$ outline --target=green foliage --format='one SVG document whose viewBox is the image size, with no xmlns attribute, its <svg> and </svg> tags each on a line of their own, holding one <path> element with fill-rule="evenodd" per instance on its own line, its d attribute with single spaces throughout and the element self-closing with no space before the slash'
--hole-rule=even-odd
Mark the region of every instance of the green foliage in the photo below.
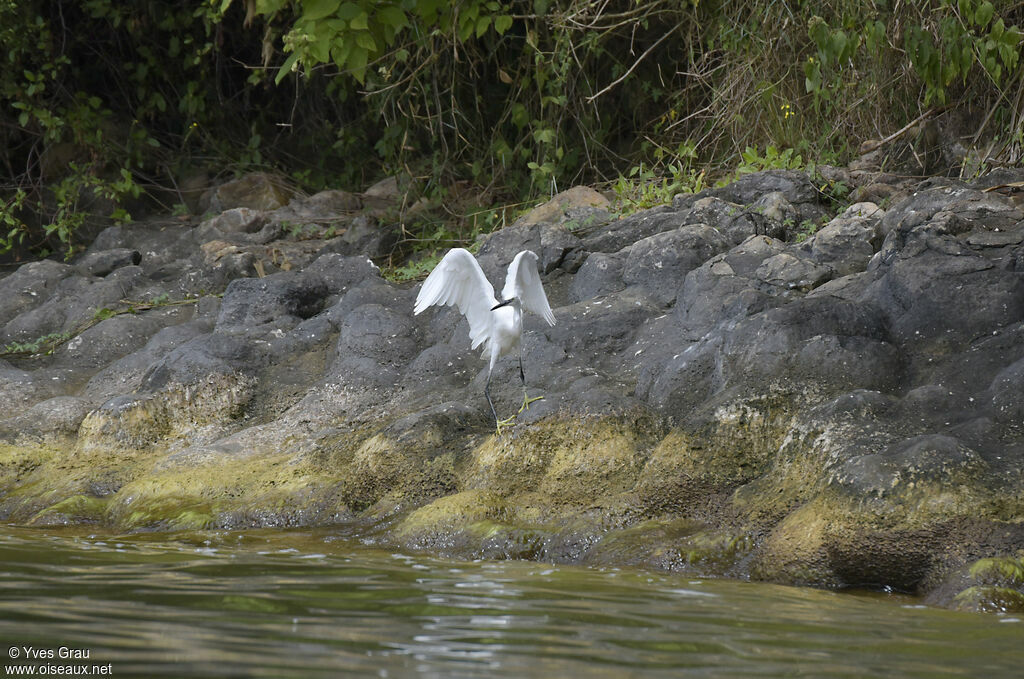
<svg viewBox="0 0 1024 679">
<path fill-rule="evenodd" d="M 49 355 L 59 346 L 84 332 L 90 328 L 106 320 L 122 314 L 133 314 L 156 308 L 194 304 L 198 302 L 199 298 L 186 296 L 184 299 L 174 300 L 165 292 L 147 301 L 122 300 L 116 308 L 102 307 L 95 309 L 91 317 L 70 331 L 48 334 L 28 342 L 13 342 L 0 347 L 0 357 L 22 356 L 27 357 Z"/>
<path fill-rule="evenodd" d="M 633 128 L 633 123 L 655 112 L 634 111 L 633 120 L 620 121 L 623 101 L 649 87 L 626 77 L 632 72 L 654 75 L 659 70 L 653 58 L 634 63 L 628 56 L 639 35 L 654 40 L 672 37 L 693 8 L 662 0 L 616 11 L 584 6 L 589 3 L 475 0 L 452 3 L 435 0 L 376 2 L 368 0 L 309 0 L 293 5 L 280 2 L 255 3 L 255 13 L 269 26 L 287 26 L 280 39 L 284 59 L 274 77 L 281 83 L 292 74 L 311 82 L 328 66 L 331 73 L 355 84 L 369 113 L 382 123 L 373 147 L 386 164 L 396 168 L 418 163 L 421 175 L 437 178 L 436 171 L 488 185 L 497 179 L 510 187 L 513 196 L 555 191 L 599 167 L 614 171 L 619 157 L 607 144 L 615 143 Z M 672 85 L 667 83 L 634 101 L 645 102 L 664 95 Z M 663 40 L 667 52 L 684 53 L 674 41 Z M 589 23 L 578 20 L 581 10 L 591 15 Z"/>
<path fill-rule="evenodd" d="M 741 154 L 741 161 L 737 168 L 737 176 L 767 170 L 779 169 L 784 170 L 796 170 L 803 169 L 805 165 L 802 157 L 791 148 L 780 150 L 772 145 L 767 146 L 763 156 L 756 147 L 747 147 Z"/>
<path fill-rule="evenodd" d="M 31 341 L 22 343 L 18 342 L 12 342 L 4 346 L 0 347 L 0 356 L 9 355 L 44 355 L 51 354 L 56 347 L 70 339 L 73 334 L 65 332 L 66 333 L 53 333 L 42 336 Z"/>
<path fill-rule="evenodd" d="M 381 273 L 384 278 L 393 282 L 403 282 L 421 279 L 426 277 L 440 261 L 444 254 L 444 251 L 436 251 L 428 256 L 412 259 L 399 266 L 386 267 Z"/>
<path fill-rule="evenodd" d="M 934 101 L 945 103 L 948 99 L 948 87 L 958 80 L 964 83 L 976 64 L 981 67 L 994 84 L 1001 85 L 1005 76 L 1017 69 L 1022 33 L 1017 26 L 1007 26 L 1002 17 L 995 18 L 995 7 L 991 1 L 965 0 L 943 0 L 938 11 L 920 26 L 910 26 L 904 36 L 904 47 L 914 69 L 926 86 L 924 104 Z"/>
<path fill-rule="evenodd" d="M 902 44 L 897 46 L 898 26 L 891 18 L 884 5 L 851 5 L 852 13 L 835 18 L 841 25 L 833 27 L 820 16 L 811 16 L 808 31 L 817 51 L 804 62 L 805 90 L 814 94 L 816 103 L 820 104 L 822 98 L 834 99 L 843 86 L 843 82 L 857 71 L 859 62 L 879 64 L 900 52 L 908 57 L 916 81 L 924 86 L 923 105 L 947 103 L 954 84 L 966 85 L 971 74 L 979 67 L 997 88 L 1008 80 L 1008 76 L 1018 71 L 1022 30 L 1015 25 L 1009 25 L 1000 12 L 1012 10 L 1006 3 L 1000 3 L 999 11 L 990 0 L 941 0 L 937 2 L 911 2 L 911 8 L 917 11 L 902 31 Z"/>
<path fill-rule="evenodd" d="M 134 206 L 144 190 L 157 187 L 172 191 L 181 175 L 208 164 L 215 174 L 228 167 L 239 172 L 276 164 L 301 165 L 307 160 L 317 168 L 306 167 L 309 185 L 349 181 L 363 185 L 363 166 L 330 159 L 335 151 L 332 130 L 321 121 L 354 119 L 337 97 L 339 86 L 311 91 L 268 87 L 259 60 L 274 56 L 269 41 L 266 54 L 242 23 L 246 8 L 226 12 L 206 0 L 170 4 L 156 0 L 122 3 L 111 0 L 74 0 L 58 3 L 41 0 L 10 0 L 0 4 L 0 38 L 6 67 L 0 71 L 0 144 L 5 183 L 0 189 L 0 250 L 18 257 L 55 251 L 72 255 L 83 228 L 130 219 L 129 205 Z M 372 150 L 362 134 L 350 134 L 355 141 L 347 151 Z M 350 168 L 346 177 L 335 169 L 344 164 Z"/>
<path fill-rule="evenodd" d="M 862 140 L 901 128 L 931 106 L 957 105 L 963 119 L 981 123 L 963 143 L 990 149 L 1002 164 L 1020 161 L 1024 127 L 1018 106 L 1022 85 L 1020 5 L 1001 0 L 911 0 L 907 2 L 842 3 L 812 0 L 784 4 L 762 0 L 725 3 L 668 0 L 604 3 L 579 0 L 197 0 L 186 2 L 90 0 L 9 0 L 0 4 L 0 39 L 6 60 L 0 75 L 0 160 L 9 183 L 0 187 L 0 249 L 19 256 L 47 251 L 74 252 L 84 227 L 128 219 L 143 189 L 177 186 L 177 178 L 195 169 L 241 172 L 256 168 L 279 168 L 312 191 L 328 186 L 361 189 L 383 174 L 409 173 L 428 199 L 439 204 L 447 186 L 462 180 L 490 190 L 490 202 L 507 203 L 584 183 L 614 182 L 623 201 L 637 207 L 665 202 L 676 192 L 700 188 L 711 169 L 740 160 L 739 172 L 846 161 Z M 460 225 L 451 239 L 462 243 L 474 230 Z"/>
<path fill-rule="evenodd" d="M 445 253 L 452 247 L 463 247 L 474 253 L 479 249 L 481 236 L 501 228 L 512 221 L 522 204 L 493 205 L 485 208 L 462 208 L 458 211 L 466 214 L 458 219 L 432 211 L 418 216 L 412 223 L 404 225 L 405 237 L 396 250 L 393 263 L 383 267 L 382 276 L 389 280 L 401 282 L 422 278 L 429 273 Z"/>
<path fill-rule="evenodd" d="M 320 236 L 322 232 L 320 228 L 315 224 L 300 222 L 294 222 L 286 220 L 280 223 L 284 231 L 290 239 L 297 240 L 304 240 Z"/>
<path fill-rule="evenodd" d="M 661 176 L 654 170 L 641 165 L 632 167 L 625 176 L 621 176 L 611 184 L 621 209 L 625 212 L 631 212 L 669 203 L 679 193 L 696 193 L 706 188 L 705 169 L 700 171 L 677 164 L 670 164 L 665 167 L 669 176 Z"/>
<path fill-rule="evenodd" d="M 8 252 L 35 236 L 43 238 L 46 243 L 63 251 L 68 258 L 74 254 L 76 247 L 74 236 L 76 232 L 96 210 L 83 209 L 82 202 L 93 205 L 99 200 L 110 206 L 105 215 L 116 223 L 130 221 L 131 216 L 121 204 L 126 197 L 138 197 L 141 191 L 130 171 L 123 167 L 118 177 L 113 179 L 102 177 L 91 168 L 72 162 L 68 168 L 68 173 L 50 188 L 45 196 L 30 203 L 26 192 L 19 188 L 10 199 L 0 204 L 0 222 L 5 233 L 0 233 L 0 254 Z M 43 220 L 42 229 L 34 229 L 22 218 L 27 212 Z"/>
<path fill-rule="evenodd" d="M 23 242 L 27 228 L 20 217 L 27 198 L 27 193 L 18 187 L 7 199 L 0 199 L 0 253 L 6 252 L 13 248 L 15 243 Z"/>
<path fill-rule="evenodd" d="M 821 225 L 811 220 L 804 220 L 796 227 L 795 234 L 795 241 L 799 243 L 804 241 L 811 237 L 819 230 Z M 786 223 L 787 227 L 791 225 L 790 223 Z"/>
</svg>

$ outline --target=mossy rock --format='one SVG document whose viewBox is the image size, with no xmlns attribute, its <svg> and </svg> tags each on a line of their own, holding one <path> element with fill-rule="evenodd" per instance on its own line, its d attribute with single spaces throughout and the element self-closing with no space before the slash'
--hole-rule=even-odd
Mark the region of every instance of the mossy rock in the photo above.
<svg viewBox="0 0 1024 679">
<path fill-rule="evenodd" d="M 527 554 L 535 556 L 543 539 L 536 528 L 526 528 L 514 523 L 516 511 L 505 498 L 491 491 L 474 489 L 443 497 L 410 512 L 389 535 L 406 549 L 427 550 L 451 557 L 468 558 L 530 558 Z"/>
<path fill-rule="evenodd" d="M 1004 556 L 984 558 L 976 561 L 951 580 L 959 584 L 960 591 L 952 598 L 952 604 L 956 609 L 984 612 L 1024 613 L 1024 552 L 1014 556 Z"/>
<path fill-rule="evenodd" d="M 0 495 L 5 494 L 10 490 L 25 482 L 37 468 L 46 464 L 61 452 L 57 447 L 32 445 L 15 446 L 0 444 Z"/>
<path fill-rule="evenodd" d="M 1002 585 L 1016 587 L 1024 587 L 1024 557 L 1018 558 L 1007 556 L 980 559 L 969 567 L 968 572 L 970 577 L 982 584 Z"/>
<path fill-rule="evenodd" d="M 355 509 L 364 509 L 371 513 L 379 513 L 379 508 L 374 507 L 382 501 L 399 503 L 403 505 L 420 504 L 454 492 L 457 488 L 456 455 L 454 451 L 440 452 L 433 446 L 430 435 L 415 444 L 397 441 L 382 434 L 376 434 L 365 440 L 355 451 L 345 479 L 346 502 Z"/>
<path fill-rule="evenodd" d="M 332 490 L 337 482 L 330 476 L 287 453 L 268 455 L 253 454 L 239 457 L 225 455 L 201 461 L 165 465 L 125 484 L 113 497 L 107 512 L 107 521 L 122 530 L 161 528 L 184 529 L 206 527 L 232 527 L 307 525 L 314 523 L 318 517 L 342 511 Z"/>
<path fill-rule="evenodd" d="M 536 514 L 529 511 L 520 516 L 517 508 L 503 497 L 490 491 L 468 490 L 436 500 L 409 513 L 390 534 L 389 538 L 406 549 L 427 550 L 452 558 L 523 559 L 566 561 L 570 559 L 558 549 L 575 534 L 576 525 L 570 524 L 531 523 L 528 518 Z"/>
<path fill-rule="evenodd" d="M 547 499 L 548 504 L 590 503 L 596 498 L 619 493 L 632 488 L 654 445 L 661 436 L 661 427 L 650 418 L 624 416 L 596 418 L 569 418 L 553 417 L 516 430 L 512 435 L 492 436 L 474 450 L 464 476 L 467 487 L 492 489 L 506 496 L 533 495 Z"/>
<path fill-rule="evenodd" d="M 105 516 L 109 498 L 79 494 L 64 499 L 38 512 L 28 521 L 29 525 L 40 526 L 67 525 L 89 523 L 101 523 Z"/>
<path fill-rule="evenodd" d="M 1017 588 L 987 585 L 979 585 L 967 588 L 955 596 L 953 602 L 953 607 L 959 610 L 982 612 L 1013 613 L 1024 613 L 1024 592 Z"/>
<path fill-rule="evenodd" d="M 840 585 L 840 581 L 832 568 L 828 554 L 831 527 L 830 508 L 817 501 L 813 501 L 791 513 L 771 531 L 756 555 L 751 568 L 751 575 L 758 579 L 794 584 L 809 584 Z"/>
<path fill-rule="evenodd" d="M 253 379 L 240 375 L 211 375 L 198 384 L 168 383 L 158 393 L 141 396 L 122 396 L 112 399 L 87 415 L 78 429 L 78 448 L 85 451 L 98 450 L 110 453 L 118 451 L 127 456 L 174 439 L 194 440 L 197 433 L 210 426 L 224 426 L 239 418 L 252 398 L 256 383 Z"/>
<path fill-rule="evenodd" d="M 608 533 L 584 558 L 587 564 L 613 566 L 624 565 L 706 575 L 727 575 L 735 565 L 753 549 L 753 539 L 747 535 L 709 528 L 698 522 L 687 519 L 656 519 L 642 522 L 628 528 Z"/>
<path fill-rule="evenodd" d="M 86 503 L 80 498 L 106 498 L 152 463 L 154 453 L 148 452 L 128 460 L 120 460 L 120 455 L 98 450 L 85 450 L 69 445 L 57 449 L 52 442 L 47 444 L 0 450 L 0 514 L 9 520 L 27 523 L 74 522 L 76 517 L 87 523 L 98 521 L 96 513 L 98 506 Z M 65 509 L 82 510 L 82 514 L 47 515 L 46 511 L 62 502 L 77 497 Z"/>
<path fill-rule="evenodd" d="M 392 532 L 393 536 L 400 541 L 410 546 L 435 541 L 431 536 L 439 536 L 463 530 L 468 526 L 488 520 L 506 520 L 511 512 L 504 498 L 493 492 L 482 490 L 467 490 L 435 500 L 410 512 Z"/>
<path fill-rule="evenodd" d="M 207 503 L 196 502 L 193 498 L 167 495 L 144 502 L 139 502 L 129 511 L 119 513 L 117 523 L 124 530 L 150 529 L 183 530 L 199 530 L 215 527 L 214 507 Z"/>
</svg>

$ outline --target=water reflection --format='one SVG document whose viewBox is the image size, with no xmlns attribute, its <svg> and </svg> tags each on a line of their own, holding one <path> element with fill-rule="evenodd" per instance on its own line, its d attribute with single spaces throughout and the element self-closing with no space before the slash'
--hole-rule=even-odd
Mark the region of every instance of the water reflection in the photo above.
<svg viewBox="0 0 1024 679">
<path fill-rule="evenodd" d="M 705 677 L 1019 676 L 1024 662 L 1024 623 L 1011 616 L 986 616 L 929 609 L 906 597 L 860 597 L 829 592 L 610 569 L 582 569 L 524 562 L 457 563 L 371 550 L 329 532 L 273 532 L 146 535 L 114 538 L 9 528 L 0 533 L 0 636 L 6 645 L 88 648 L 95 663 L 112 663 L 114 676 L 196 676 L 311 677 L 321 676 L 440 677 L 635 677 L 691 675 Z"/>
</svg>

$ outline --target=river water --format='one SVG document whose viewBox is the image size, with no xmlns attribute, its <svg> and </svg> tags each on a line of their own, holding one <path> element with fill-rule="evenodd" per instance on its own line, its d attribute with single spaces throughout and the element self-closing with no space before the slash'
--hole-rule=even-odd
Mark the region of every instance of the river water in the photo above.
<svg viewBox="0 0 1024 679">
<path fill-rule="evenodd" d="M 0 526 L 0 649 L 5 677 L 34 670 L 36 676 L 55 676 L 57 672 L 126 677 L 549 677 L 577 679 L 639 677 L 1024 677 L 1024 622 L 1019 617 L 962 613 L 925 607 L 911 597 L 842 593 L 629 570 L 580 568 L 528 562 L 455 562 L 373 549 L 333 532 L 217 532 L 110 537 L 79 531 L 41 531 Z"/>
</svg>

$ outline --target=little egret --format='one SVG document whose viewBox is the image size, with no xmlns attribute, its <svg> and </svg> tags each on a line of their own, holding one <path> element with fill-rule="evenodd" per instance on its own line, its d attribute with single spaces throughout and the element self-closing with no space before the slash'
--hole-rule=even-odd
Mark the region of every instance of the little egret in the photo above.
<svg viewBox="0 0 1024 679">
<path fill-rule="evenodd" d="M 508 269 L 500 303 L 495 297 L 494 290 L 474 256 L 466 249 L 456 248 L 449 251 L 425 280 L 416 300 L 414 313 L 418 314 L 433 305 L 456 305 L 469 322 L 469 333 L 473 349 L 484 344 L 483 357 L 489 357 L 488 376 L 484 391 L 499 431 L 514 418 L 499 421 L 489 393 L 489 386 L 493 369 L 499 358 L 518 349 L 520 375 L 524 392 L 524 399 L 519 414 L 532 402 L 543 397 L 528 398 L 522 362 L 522 308 L 530 311 L 544 318 L 551 327 L 555 324 L 555 319 L 542 286 L 537 267 L 538 257 L 533 251 L 525 250 L 516 255 Z"/>
</svg>

